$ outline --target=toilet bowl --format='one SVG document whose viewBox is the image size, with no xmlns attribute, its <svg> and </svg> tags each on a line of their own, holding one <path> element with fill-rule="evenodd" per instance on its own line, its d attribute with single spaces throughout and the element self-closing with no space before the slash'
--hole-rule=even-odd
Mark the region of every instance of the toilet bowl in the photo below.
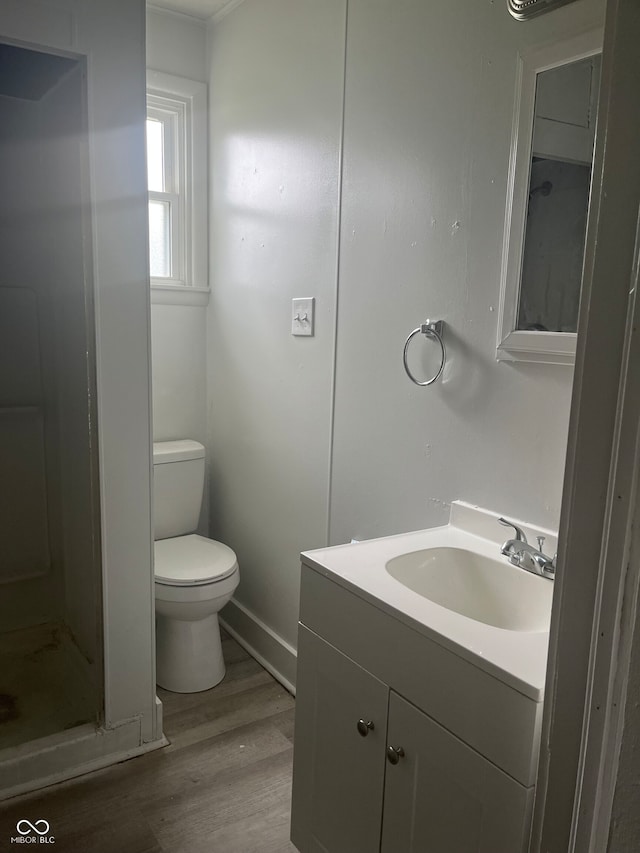
<svg viewBox="0 0 640 853">
<path fill-rule="evenodd" d="M 195 692 L 208 689 L 221 681 L 225 673 L 217 614 L 230 599 L 239 582 L 238 564 L 233 551 L 221 543 L 194 534 L 156 541 L 154 548 L 155 562 L 156 636 L 157 674 L 156 679 L 159 686 L 174 692 Z"/>
<path fill-rule="evenodd" d="M 235 553 L 226 545 L 191 532 L 196 526 L 201 504 L 204 475 L 204 446 L 192 441 L 154 442 L 154 509 L 155 529 L 154 560 L 156 615 L 156 681 L 159 686 L 174 692 L 187 693 L 209 689 L 221 681 L 225 674 L 217 612 L 230 600 L 239 582 L 239 570 Z"/>
</svg>

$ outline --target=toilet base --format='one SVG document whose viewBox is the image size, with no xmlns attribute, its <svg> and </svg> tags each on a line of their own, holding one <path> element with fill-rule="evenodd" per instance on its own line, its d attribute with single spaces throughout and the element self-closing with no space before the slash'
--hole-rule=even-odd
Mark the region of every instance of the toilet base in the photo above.
<svg viewBox="0 0 640 853">
<path fill-rule="evenodd" d="M 156 614 L 156 681 L 159 686 L 172 692 L 183 693 L 199 692 L 212 688 L 224 678 L 225 671 L 217 613 L 195 621 L 185 621 Z"/>
</svg>

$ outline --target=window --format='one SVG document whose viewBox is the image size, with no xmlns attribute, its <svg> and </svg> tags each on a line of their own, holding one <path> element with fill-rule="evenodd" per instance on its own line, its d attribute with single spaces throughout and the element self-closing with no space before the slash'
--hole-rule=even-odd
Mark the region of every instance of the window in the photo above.
<svg viewBox="0 0 640 853">
<path fill-rule="evenodd" d="M 175 294 L 200 293 L 208 291 L 207 260 L 207 187 L 206 164 L 206 86 L 201 83 L 150 70 L 147 77 L 147 116 L 146 127 L 149 204 L 149 239 L 151 284 L 154 291 L 171 292 Z M 183 301 L 179 298 L 167 301 Z"/>
</svg>

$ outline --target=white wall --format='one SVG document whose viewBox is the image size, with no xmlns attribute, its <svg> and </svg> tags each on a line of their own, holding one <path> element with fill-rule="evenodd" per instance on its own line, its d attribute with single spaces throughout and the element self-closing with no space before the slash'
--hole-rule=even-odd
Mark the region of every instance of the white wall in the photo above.
<svg viewBox="0 0 640 853">
<path fill-rule="evenodd" d="M 498 363 L 495 354 L 502 243 L 518 51 L 601 24 L 604 4 L 598 0 L 574 5 L 524 24 L 512 20 L 504 4 L 350 0 L 348 29 L 335 429 L 331 507 L 331 542 L 339 542 L 447 523 L 449 502 L 458 498 L 554 529 L 558 524 L 572 375 L 568 367 Z M 401 357 L 404 339 L 427 317 L 445 319 L 448 362 L 441 384 L 419 389 L 404 376 Z M 412 344 L 419 351 L 429 345 L 419 339 Z"/>
<path fill-rule="evenodd" d="M 338 213 L 338 178 L 344 44 L 344 0 L 274 0 L 268 3 L 247 0 L 210 30 L 210 114 L 212 165 L 211 284 L 208 353 L 211 534 L 237 550 L 240 568 L 239 608 L 231 604 L 223 617 L 259 650 L 259 643 L 270 643 L 274 657 L 279 653 L 268 631 L 295 645 L 298 604 L 298 551 L 326 543 L 327 525 Z M 316 337 L 291 337 L 291 298 L 316 296 Z M 294 660 L 285 650 L 285 661 L 276 664 L 292 681 Z M 266 633 L 252 616 L 266 624 Z M 246 635 L 256 628 L 260 637 Z"/>
<path fill-rule="evenodd" d="M 153 304 L 151 314 L 152 322 L 153 384 L 153 411 L 154 439 L 158 441 L 189 437 L 201 441 L 205 441 L 206 403 L 206 309 L 202 307 Z"/>
<path fill-rule="evenodd" d="M 146 14 L 146 60 L 147 68 L 204 82 L 206 78 L 206 28 L 203 21 L 183 14 L 148 7 Z"/>
<path fill-rule="evenodd" d="M 510 18 L 504 3 L 349 0 L 344 135 L 340 148 L 346 0 L 327 3 L 247 0 L 211 29 L 209 70 L 213 159 L 212 298 L 209 314 L 209 444 L 212 455 L 211 531 L 238 551 L 242 578 L 236 600 L 223 615 L 256 645 L 272 633 L 295 645 L 298 590 L 298 551 L 325 543 L 328 505 L 331 543 L 446 523 L 450 501 L 459 498 L 546 526 L 558 526 L 572 371 L 565 367 L 497 363 L 495 357 L 502 242 L 518 51 L 602 25 L 603 0 L 585 0 L 523 25 Z M 442 383 L 429 389 L 415 388 L 403 373 L 401 357 L 405 336 L 427 317 L 444 318 L 449 357 Z M 289 338 L 289 299 L 315 294 L 319 312 L 315 339 Z M 333 335 L 337 334 L 333 449 L 331 430 Z M 341 209 L 339 276 L 334 269 L 339 202 Z M 344 182 L 339 196 L 340 153 L 344 158 Z"/>
<path fill-rule="evenodd" d="M 153 415 L 153 436 L 156 441 L 190 438 L 206 442 L 206 306 L 197 305 L 161 304 L 162 295 L 155 290 L 152 294 L 151 322 L 152 327 Z M 202 21 L 183 15 L 147 9 L 147 68 L 199 81 L 206 82 L 206 27 Z"/>
</svg>

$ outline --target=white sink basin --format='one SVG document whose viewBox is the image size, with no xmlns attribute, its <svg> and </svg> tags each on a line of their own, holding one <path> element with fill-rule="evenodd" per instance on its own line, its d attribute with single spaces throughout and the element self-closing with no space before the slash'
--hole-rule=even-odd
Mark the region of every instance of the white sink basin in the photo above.
<svg viewBox="0 0 640 853">
<path fill-rule="evenodd" d="M 501 629 L 520 632 L 545 632 L 549 630 L 553 584 L 548 580 L 514 567 L 505 561 L 495 560 L 471 551 L 452 547 L 436 547 L 405 553 L 388 560 L 385 565 L 387 572 L 404 586 L 440 606 L 477 621 Z"/>
<path fill-rule="evenodd" d="M 445 526 L 305 552 L 303 561 L 371 604 L 537 702 L 543 700 L 551 606 L 554 583 L 511 565 L 500 553 L 505 531 L 497 522 L 498 515 L 462 502 L 452 504 L 450 523 Z M 521 524 L 530 542 L 538 535 L 546 536 L 547 551 L 555 553 L 558 536 L 552 531 Z"/>
</svg>

